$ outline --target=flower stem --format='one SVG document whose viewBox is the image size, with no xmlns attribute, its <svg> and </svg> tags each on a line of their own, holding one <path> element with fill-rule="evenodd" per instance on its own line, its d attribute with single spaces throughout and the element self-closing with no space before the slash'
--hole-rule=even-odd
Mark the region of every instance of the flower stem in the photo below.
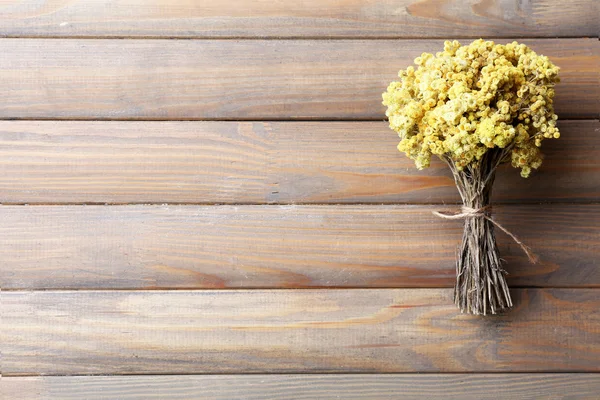
<svg viewBox="0 0 600 400">
<path fill-rule="evenodd" d="M 496 314 L 512 307 L 512 302 L 505 277 L 505 271 L 502 269 L 494 231 L 494 225 L 483 215 L 474 215 L 465 219 L 464 231 L 457 258 L 456 268 L 457 278 L 454 294 L 455 303 L 462 312 L 479 315 Z M 452 170 L 458 190 L 466 207 L 478 210 L 483 210 L 488 217 L 491 213 L 490 200 L 496 169 L 505 154 L 502 149 L 494 149 L 485 154 L 479 162 L 468 166 L 462 170 L 458 170 L 453 164 L 451 160 L 446 160 Z"/>
</svg>

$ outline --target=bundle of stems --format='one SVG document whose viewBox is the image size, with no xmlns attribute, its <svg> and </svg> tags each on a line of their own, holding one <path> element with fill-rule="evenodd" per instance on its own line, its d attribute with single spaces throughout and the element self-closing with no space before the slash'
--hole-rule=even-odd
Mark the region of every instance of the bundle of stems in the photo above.
<svg viewBox="0 0 600 400">
<path fill-rule="evenodd" d="M 454 301 L 462 312 L 479 315 L 494 314 L 510 309 L 513 305 L 505 277 L 506 273 L 502 268 L 494 230 L 495 226 L 491 216 L 490 198 L 497 167 L 510 157 L 511 148 L 495 148 L 485 153 L 477 163 L 469 164 L 460 171 L 449 156 L 443 158 L 452 171 L 458 190 L 463 202 L 463 212 L 458 216 L 464 219 L 464 231 L 456 262 L 456 273 L 457 277 L 454 293 Z"/>
</svg>

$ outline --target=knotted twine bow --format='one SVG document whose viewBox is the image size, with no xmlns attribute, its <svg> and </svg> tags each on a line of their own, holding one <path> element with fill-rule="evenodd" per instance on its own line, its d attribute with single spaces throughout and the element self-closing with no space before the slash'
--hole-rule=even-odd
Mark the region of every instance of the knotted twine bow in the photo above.
<svg viewBox="0 0 600 400">
<path fill-rule="evenodd" d="M 485 211 L 490 209 L 492 206 L 487 206 L 477 209 L 462 205 L 460 213 L 443 212 L 433 211 L 433 214 L 441 218 L 451 220 L 455 220 L 468 218 L 483 217 L 501 230 L 510 237 L 518 244 L 528 257 L 529 261 L 535 265 L 538 261 L 538 257 L 532 252 L 530 248 L 521 241 L 513 234 L 488 215 Z"/>
</svg>

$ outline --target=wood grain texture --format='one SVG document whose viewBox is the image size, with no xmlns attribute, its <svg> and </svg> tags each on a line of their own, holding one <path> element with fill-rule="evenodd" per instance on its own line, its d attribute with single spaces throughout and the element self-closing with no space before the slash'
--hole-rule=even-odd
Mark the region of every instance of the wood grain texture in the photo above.
<svg viewBox="0 0 600 400">
<path fill-rule="evenodd" d="M 0 206 L 0 253 L 3 261 L 0 265 L 0 284 L 3 289 L 118 289 L 211 288 L 369 287 L 452 287 L 455 279 L 455 252 L 462 234 L 462 222 L 442 220 L 432 215 L 430 211 L 454 207 L 426 206 L 378 206 L 77 206 Z M 497 236 L 502 257 L 507 260 L 510 284 L 514 286 L 600 287 L 600 267 L 597 250 L 600 242 L 600 205 L 517 205 L 495 207 L 494 215 L 497 220 L 516 234 L 541 257 L 540 264 L 531 265 L 517 244 L 500 232 Z"/>
<path fill-rule="evenodd" d="M 411 37 L 476 36 L 598 36 L 598 3 L 593 0 L 578 0 L 563 2 L 549 0 L 517 1 L 505 0 L 475 1 L 443 0 L 399 0 L 391 2 L 372 0 L 306 0 L 301 2 L 258 0 L 234 0 L 226 2 L 215 0 L 192 1 L 184 0 L 88 0 L 54 1 L 50 2 L 5 0 L 0 2 L 0 36 L 50 36 L 79 37 L 84 36 L 169 37 Z"/>
<path fill-rule="evenodd" d="M 398 136 L 388 128 L 386 122 L 239 122 L 0 121 L 0 202 L 17 204 L 72 203 L 188 203 L 198 204 L 231 203 L 455 203 L 460 199 L 447 166 L 436 159 L 428 170 L 417 171 L 412 161 L 396 150 Z M 522 179 L 516 169 L 507 166 L 499 173 L 493 198 L 497 202 L 599 202 L 600 198 L 597 183 L 600 179 L 600 121 L 563 121 L 559 123 L 562 134 L 561 140 L 550 140 L 544 143 L 545 162 L 542 168 L 528 179 Z"/>
<path fill-rule="evenodd" d="M 504 371 L 519 372 L 600 372 L 600 299 L 595 289 L 516 289 L 513 294 L 517 308 L 505 316 L 484 318 L 460 314 L 453 303 L 451 289 L 403 289 L 347 290 L 164 291 L 160 292 L 112 291 L 2 292 L 2 311 L 3 375 L 162 374 L 232 373 L 401 372 L 480 372 Z"/>
<path fill-rule="evenodd" d="M 0 42 L 0 86 L 4 95 L 0 115 L 2 119 L 238 119 L 251 120 L 276 119 L 384 119 L 384 108 L 381 104 L 381 94 L 392 80 L 396 79 L 398 70 L 412 63 L 413 58 L 425 51 L 437 51 L 442 48 L 442 40 L 131 40 L 109 40 L 5 39 Z M 561 118 L 598 118 L 600 111 L 600 42 L 596 39 L 543 39 L 526 41 L 534 50 L 548 56 L 561 68 L 562 84 L 557 88 L 556 109 Z"/>
<path fill-rule="evenodd" d="M 115 399 L 125 400 L 142 399 L 163 399 L 260 400 L 264 399 L 313 400 L 343 399 L 348 400 L 397 400 L 401 394 L 402 400 L 409 400 L 461 398 L 467 400 L 487 400 L 510 399 L 528 400 L 549 399 L 596 399 L 600 389 L 600 375 L 592 373 L 516 374 L 497 373 L 493 374 L 390 374 L 332 375 L 265 375 L 143 376 L 3 377 L 0 393 L 4 393 L 7 399 L 15 400 L 74 399 L 98 400 Z"/>
</svg>

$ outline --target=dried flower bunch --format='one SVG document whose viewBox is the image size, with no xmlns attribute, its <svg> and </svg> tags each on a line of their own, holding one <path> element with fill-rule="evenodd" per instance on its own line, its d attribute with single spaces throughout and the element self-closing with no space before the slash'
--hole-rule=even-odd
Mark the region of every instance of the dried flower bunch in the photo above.
<svg viewBox="0 0 600 400">
<path fill-rule="evenodd" d="M 541 145 L 544 138 L 558 138 L 560 134 L 555 122 L 558 118 L 553 109 L 554 85 L 559 82 L 558 69 L 547 57 L 537 54 L 525 45 L 513 42 L 504 46 L 480 39 L 462 47 L 458 41 L 445 41 L 444 52 L 438 52 L 435 56 L 426 52 L 414 60 L 418 68 L 410 67 L 399 72 L 400 81 L 392 82 L 383 96 L 383 103 L 387 108 L 390 127 L 398 133 L 401 139 L 398 149 L 413 159 L 419 169 L 428 167 L 432 155 L 449 156 L 459 170 L 479 159 L 491 148 L 503 148 L 512 147 L 510 154 L 513 167 L 521 168 L 521 176 L 528 177 L 532 168 L 538 168 L 542 162 Z"/>
<path fill-rule="evenodd" d="M 480 39 L 465 46 L 456 41 L 445 41 L 444 51 L 435 54 L 424 53 L 414 60 L 418 67 L 411 66 L 399 72 L 400 80 L 391 83 L 383 95 L 390 126 L 401 138 L 398 149 L 414 160 L 418 169 L 429 167 L 432 155 L 436 155 L 449 166 L 463 202 L 461 212 L 452 215 L 436 212 L 437 216 L 449 219 L 465 219 L 465 228 L 456 263 L 457 279 L 455 287 L 455 302 L 461 311 L 476 314 L 493 314 L 511 308 L 512 304 L 495 238 L 494 227 L 499 228 L 513 238 L 523 249 L 531 261 L 535 263 L 535 257 L 526 246 L 491 217 L 490 198 L 497 168 L 501 164 L 510 161 L 514 167 L 521 169 L 521 176 L 526 177 L 542 163 L 541 143 L 545 139 L 560 137 L 553 106 L 554 85 L 559 82 L 558 69 L 547 57 L 537 54 L 525 45 L 513 42 L 504 46 Z"/>
</svg>

